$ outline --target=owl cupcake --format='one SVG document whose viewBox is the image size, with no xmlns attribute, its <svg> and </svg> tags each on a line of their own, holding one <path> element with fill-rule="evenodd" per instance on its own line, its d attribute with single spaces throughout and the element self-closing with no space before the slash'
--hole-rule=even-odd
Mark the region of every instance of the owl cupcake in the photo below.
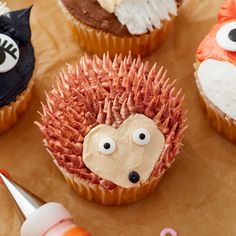
<svg viewBox="0 0 236 236">
<path fill-rule="evenodd" d="M 195 64 L 196 72 L 195 71 L 196 80 L 204 110 L 206 110 L 208 118 L 213 127 L 231 141 L 236 142 L 236 102 L 236 52 L 236 0 L 227 0 L 222 6 L 218 16 L 218 21 L 216 25 L 214 25 L 210 32 L 204 39 L 197 50 L 196 59 L 197 57 L 197 63 Z"/>
<path fill-rule="evenodd" d="M 31 79 L 34 67 L 34 51 L 30 41 L 31 37 L 31 33 L 29 21 L 31 7 L 26 9 L 10 12 L 4 3 L 0 3 L 0 133 L 5 131 L 15 124 L 19 117 L 26 109 L 31 97 L 31 90 L 33 83 Z"/>
<path fill-rule="evenodd" d="M 87 199 L 106 205 L 117 205 L 126 204 L 137 201 L 152 192 L 165 172 L 171 165 L 182 144 L 181 141 L 186 128 L 185 113 L 182 107 L 183 99 L 180 92 L 175 93 L 174 82 L 170 83 L 163 68 L 158 70 L 155 64 L 151 69 L 148 62 L 142 63 L 140 58 L 132 60 L 130 55 L 123 59 L 121 55 L 115 57 L 113 62 L 108 55 L 104 55 L 102 60 L 96 56 L 91 59 L 86 56 L 81 59 L 79 64 L 74 67 L 68 66 L 67 70 L 63 70 L 52 90 L 47 96 L 41 117 L 41 123 L 36 122 L 42 133 L 45 145 L 57 166 L 61 171 L 67 181 L 79 194 Z"/>
<path fill-rule="evenodd" d="M 140 55 L 145 56 L 159 47 L 165 39 L 172 23 L 178 12 L 178 8 L 180 4 L 181 0 L 111 0 L 58 0 L 60 6 L 67 16 L 75 23 L 78 33 L 79 43 L 81 47 L 91 53 L 94 53 L 100 56 L 104 53 L 108 51 L 112 57 L 117 53 L 122 53 L 127 55 L 130 50 L 134 56 Z"/>
</svg>

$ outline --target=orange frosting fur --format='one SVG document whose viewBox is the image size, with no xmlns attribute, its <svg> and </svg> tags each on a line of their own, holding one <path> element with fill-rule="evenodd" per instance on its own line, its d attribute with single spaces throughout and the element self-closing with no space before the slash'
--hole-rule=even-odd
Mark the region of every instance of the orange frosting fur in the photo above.
<svg viewBox="0 0 236 236">
<path fill-rule="evenodd" d="M 220 10 L 218 14 L 218 22 L 224 22 L 234 19 L 236 19 L 236 0 L 226 0 L 224 4 L 222 5 Z"/>
<path fill-rule="evenodd" d="M 236 0 L 226 0 L 224 4 L 222 6 L 218 14 L 218 23 L 211 30 L 201 43 L 197 50 L 196 54 L 197 60 L 201 62 L 208 59 L 215 59 L 221 61 L 227 61 L 235 65 L 236 65 L 236 52 L 230 52 L 223 49 L 217 44 L 216 39 L 216 34 L 219 29 L 225 24 L 234 21 L 236 21 Z"/>
<path fill-rule="evenodd" d="M 211 30 L 210 32 L 204 39 L 199 46 L 196 53 L 197 60 L 201 62 L 208 59 L 215 59 L 221 61 L 227 61 L 235 65 L 236 65 L 236 52 L 233 52 L 227 51 L 220 47 L 216 41 L 216 34 L 219 29 L 225 24 L 225 22 L 223 23 L 219 23 L 214 26 Z M 227 21 L 227 23 L 233 21 L 235 21 L 236 20 L 231 20 L 231 21 Z"/>
</svg>

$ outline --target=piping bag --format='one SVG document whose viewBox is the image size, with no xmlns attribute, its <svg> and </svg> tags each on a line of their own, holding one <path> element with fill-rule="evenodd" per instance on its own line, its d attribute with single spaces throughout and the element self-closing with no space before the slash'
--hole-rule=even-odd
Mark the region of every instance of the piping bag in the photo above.
<svg viewBox="0 0 236 236">
<path fill-rule="evenodd" d="M 23 236 L 92 236 L 90 234 L 75 224 L 71 215 L 61 204 L 55 202 L 51 202 L 47 203 L 42 200 L 38 197 L 21 186 L 0 172 L 0 178 L 5 186 L 16 207 L 21 218 L 24 222 L 22 225 L 20 235 Z"/>
</svg>

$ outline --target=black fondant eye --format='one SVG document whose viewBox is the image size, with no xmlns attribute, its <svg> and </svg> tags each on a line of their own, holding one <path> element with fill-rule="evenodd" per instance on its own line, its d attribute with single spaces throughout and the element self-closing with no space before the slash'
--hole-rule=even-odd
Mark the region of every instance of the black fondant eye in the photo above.
<svg viewBox="0 0 236 236">
<path fill-rule="evenodd" d="M 133 133 L 133 139 L 136 144 L 139 145 L 143 146 L 148 144 L 150 141 L 150 135 L 149 131 L 143 128 L 141 128 L 137 130 Z"/>
<path fill-rule="evenodd" d="M 131 171 L 129 174 L 128 179 L 129 177 L 130 182 L 135 183 L 137 183 L 140 179 L 140 178 L 139 174 L 135 171 Z"/>
<path fill-rule="evenodd" d="M 225 50 L 230 51 L 236 52 L 236 21 L 233 22 L 231 22 L 224 25 L 219 29 L 216 35 L 216 40 L 219 46 Z"/>
<path fill-rule="evenodd" d="M 0 34 L 0 73 L 3 73 L 8 71 L 15 67 L 19 59 L 19 50 L 18 45 L 15 43 L 16 42 L 6 35 L 2 34 Z"/>
<path fill-rule="evenodd" d="M 105 138 L 101 140 L 99 144 L 99 152 L 103 153 L 101 154 L 109 155 L 113 153 L 114 151 L 115 153 L 116 145 L 115 141 L 111 138 Z"/>
</svg>

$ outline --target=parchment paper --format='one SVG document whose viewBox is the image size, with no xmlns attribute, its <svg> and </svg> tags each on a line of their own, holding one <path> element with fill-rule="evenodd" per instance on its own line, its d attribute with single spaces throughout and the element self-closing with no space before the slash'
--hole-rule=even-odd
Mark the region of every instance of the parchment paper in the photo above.
<svg viewBox="0 0 236 236">
<path fill-rule="evenodd" d="M 186 97 L 186 106 L 189 110 L 189 126 L 181 153 L 172 167 L 167 173 L 154 193 L 150 196 L 135 204 L 122 207 L 105 207 L 82 199 L 68 186 L 43 147 L 40 133 L 32 122 L 40 118 L 36 111 L 40 109 L 40 101 L 45 99 L 44 90 L 49 90 L 55 76 L 63 65 L 78 60 L 84 52 L 79 49 L 76 39 L 72 36 L 73 28 L 58 7 L 55 0 L 7 0 L 10 9 L 19 9 L 34 4 L 31 18 L 33 35 L 33 43 L 36 51 L 37 63 L 35 72 L 36 84 L 33 91 L 33 99 L 28 111 L 24 114 L 15 127 L 5 134 L 0 135 L 0 167 L 9 170 L 13 179 L 47 201 L 56 201 L 61 203 L 70 210 L 78 224 L 85 228 L 95 236 L 158 236 L 164 227 L 172 227 L 177 230 L 180 236 L 236 236 L 236 145 L 232 144 L 216 133 L 211 127 L 201 109 L 194 80 L 192 65 L 195 59 L 195 51 L 199 43 L 216 20 L 216 14 L 223 0 L 185 0 L 184 4 L 170 36 L 161 49 L 157 51 L 148 58 L 153 64 L 156 60 L 160 66 L 164 65 L 169 71 L 169 76 L 177 81 L 177 88 L 182 87 Z M 0 186 L 0 236 L 15 236 L 19 235 L 20 222 L 9 197 Z"/>
</svg>

